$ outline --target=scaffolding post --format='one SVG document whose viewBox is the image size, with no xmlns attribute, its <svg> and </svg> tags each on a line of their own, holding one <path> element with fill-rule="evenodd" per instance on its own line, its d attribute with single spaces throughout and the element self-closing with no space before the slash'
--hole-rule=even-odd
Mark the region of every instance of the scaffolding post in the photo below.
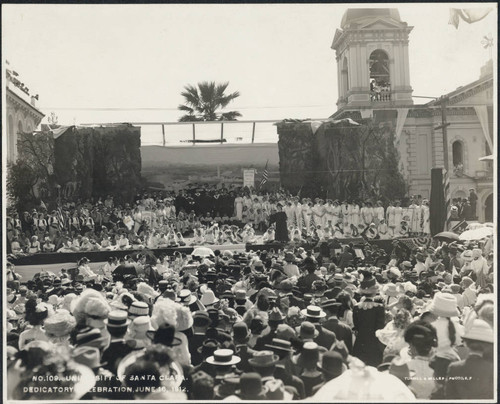
<svg viewBox="0 0 500 404">
<path fill-rule="evenodd" d="M 167 146 L 166 145 L 165 132 L 165 128 L 163 124 L 162 127 L 162 131 L 163 143 L 163 147 Z"/>
<path fill-rule="evenodd" d="M 192 125 L 192 129 L 193 143 L 192 141 L 193 146 L 195 145 L 196 141 L 195 127 L 195 123 L 193 123 Z"/>
<path fill-rule="evenodd" d="M 252 133 L 252 138 L 251 142 L 252 144 L 254 143 L 255 133 L 256 122 L 254 120 L 253 124 Z"/>
<path fill-rule="evenodd" d="M 220 143 L 223 144 L 224 136 L 223 138 L 224 134 L 223 136 L 224 128 L 224 124 L 225 123 L 221 122 L 221 136 Z"/>
</svg>

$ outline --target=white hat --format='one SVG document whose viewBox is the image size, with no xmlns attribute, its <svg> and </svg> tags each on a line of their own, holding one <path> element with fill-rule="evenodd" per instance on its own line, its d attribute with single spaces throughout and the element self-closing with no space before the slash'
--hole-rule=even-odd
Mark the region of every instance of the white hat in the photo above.
<svg viewBox="0 0 500 404">
<path fill-rule="evenodd" d="M 462 339 L 466 339 L 490 343 L 494 343 L 494 335 L 492 327 L 485 321 L 479 319 L 475 319 L 472 324 L 472 325 L 465 333 Z"/>
<path fill-rule="evenodd" d="M 203 305 L 208 306 L 213 304 L 219 301 L 220 300 L 216 297 L 215 297 L 214 293 L 211 289 L 207 289 L 203 294 L 200 300 L 200 301 Z"/>
<path fill-rule="evenodd" d="M 434 296 L 432 303 L 430 307 L 430 311 L 436 315 L 442 317 L 454 317 L 459 316 L 459 312 L 457 306 L 457 302 L 456 297 L 449 293 L 438 292 Z"/>
</svg>

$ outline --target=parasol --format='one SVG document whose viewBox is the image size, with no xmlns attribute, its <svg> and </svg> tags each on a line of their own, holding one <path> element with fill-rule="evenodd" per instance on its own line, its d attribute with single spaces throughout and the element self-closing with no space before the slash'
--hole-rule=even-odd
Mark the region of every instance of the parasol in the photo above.
<svg viewBox="0 0 500 404">
<path fill-rule="evenodd" d="M 455 233 L 447 231 L 443 232 L 441 232 L 435 235 L 434 238 L 440 240 L 446 240 L 457 241 L 459 240 L 459 236 Z"/>
<path fill-rule="evenodd" d="M 311 397 L 311 401 L 317 402 L 347 401 L 360 401 L 365 402 L 384 401 L 401 402 L 416 401 L 415 397 L 409 388 L 399 379 L 391 374 L 377 371 L 377 369 L 367 366 L 368 367 L 349 369 L 340 376 L 326 383 L 320 388 L 316 394 Z"/>
<path fill-rule="evenodd" d="M 468 230 L 460 234 L 459 239 L 461 240 L 465 240 L 469 241 L 474 240 L 480 240 L 489 236 L 493 235 L 494 230 L 492 227 L 488 227 L 484 226 L 486 227 L 482 227 L 471 230 Z"/>
<path fill-rule="evenodd" d="M 206 247 L 196 247 L 191 254 L 192 256 L 205 257 L 214 257 L 215 255 L 213 251 L 210 248 Z"/>
</svg>

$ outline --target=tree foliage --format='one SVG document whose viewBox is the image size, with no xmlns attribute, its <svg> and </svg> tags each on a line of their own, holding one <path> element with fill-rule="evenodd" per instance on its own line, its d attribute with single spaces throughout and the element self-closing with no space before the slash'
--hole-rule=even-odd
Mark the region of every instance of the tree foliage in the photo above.
<svg viewBox="0 0 500 404">
<path fill-rule="evenodd" d="M 218 83 L 205 81 L 197 84 L 197 86 L 190 85 L 186 85 L 181 93 L 184 98 L 184 104 L 179 105 L 177 109 L 187 113 L 178 119 L 181 122 L 209 121 L 233 121 L 242 115 L 237 111 L 230 111 L 224 112 L 220 111 L 228 106 L 230 102 L 241 95 L 238 91 L 228 94 L 225 93 L 230 82 Z"/>
<path fill-rule="evenodd" d="M 8 169 L 7 182 L 6 180 L 7 193 L 11 203 L 18 211 L 27 209 L 35 204 L 36 198 L 34 191 L 34 188 L 38 181 L 38 176 L 33 168 L 23 160 L 19 160 L 15 163 L 9 164 Z"/>
</svg>

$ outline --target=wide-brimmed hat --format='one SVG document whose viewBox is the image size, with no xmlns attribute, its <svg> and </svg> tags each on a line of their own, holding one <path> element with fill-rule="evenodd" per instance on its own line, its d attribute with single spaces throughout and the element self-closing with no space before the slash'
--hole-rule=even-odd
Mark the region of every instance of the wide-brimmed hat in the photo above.
<svg viewBox="0 0 500 404">
<path fill-rule="evenodd" d="M 318 362 L 318 368 L 322 371 L 334 377 L 340 376 L 346 369 L 342 355 L 338 352 L 334 351 L 329 351 L 324 353 L 322 357 L 320 362 Z"/>
<path fill-rule="evenodd" d="M 449 293 L 437 292 L 434 296 L 433 300 L 428 310 L 437 316 L 444 317 L 454 317 L 459 316 L 459 312 L 457 306 L 457 302 L 456 297 Z"/>
<path fill-rule="evenodd" d="M 44 327 L 46 333 L 55 337 L 61 337 L 69 335 L 71 331 L 75 328 L 76 324 L 76 320 L 72 314 L 68 311 L 64 309 L 60 309 L 55 313 L 48 317 L 44 322 Z"/>
<path fill-rule="evenodd" d="M 109 328 L 117 328 L 126 327 L 130 324 L 131 320 L 129 319 L 128 318 L 127 312 L 123 310 L 113 310 L 108 313 L 108 318 L 104 320 L 104 322 L 107 326 Z"/>
<path fill-rule="evenodd" d="M 188 289 L 182 289 L 178 294 L 176 301 L 184 305 L 188 306 L 194 303 L 197 299 L 197 297 L 191 293 L 192 292 Z"/>
<path fill-rule="evenodd" d="M 107 364 L 101 362 L 101 355 L 99 350 L 97 347 L 83 346 L 80 347 L 76 347 L 71 353 L 72 359 L 76 362 L 86 366 L 92 369 L 98 368 Z"/>
<path fill-rule="evenodd" d="M 182 342 L 179 338 L 175 337 L 175 328 L 169 324 L 165 324 L 157 329 L 156 331 L 150 330 L 146 331 L 146 335 L 155 343 L 163 344 L 163 345 L 171 347 L 177 346 L 182 344 Z"/>
<path fill-rule="evenodd" d="M 278 286 L 278 290 L 279 288 L 282 292 L 287 293 L 292 292 L 293 288 L 293 282 L 288 279 L 284 279 L 286 280 L 281 281 L 279 285 Z"/>
<path fill-rule="evenodd" d="M 267 387 L 263 386 L 262 382 L 262 378 L 260 374 L 253 372 L 242 374 L 240 378 L 240 389 L 235 392 L 241 398 L 245 400 L 266 399 Z"/>
<path fill-rule="evenodd" d="M 265 344 L 265 348 L 267 348 L 275 352 L 293 352 L 293 350 L 291 342 L 283 339 L 277 338 L 273 338 L 271 343 L 269 344 Z"/>
<path fill-rule="evenodd" d="M 132 318 L 140 316 L 148 316 L 149 314 L 149 307 L 147 303 L 139 301 L 134 301 L 130 306 L 128 309 L 128 315 L 131 319 Z"/>
<path fill-rule="evenodd" d="M 248 359 L 248 363 L 253 367 L 262 368 L 271 367 L 275 365 L 279 360 L 279 356 L 272 351 L 268 350 L 264 350 L 262 351 L 255 351 L 252 358 Z"/>
<path fill-rule="evenodd" d="M 200 300 L 201 303 L 205 306 L 213 305 L 214 304 L 218 302 L 219 300 L 211 289 L 207 289 L 203 294 Z"/>
<path fill-rule="evenodd" d="M 307 321 L 303 321 L 301 325 L 295 328 L 296 333 L 299 334 L 302 339 L 312 339 L 316 338 L 319 334 L 319 332 L 316 328 L 313 323 Z"/>
<path fill-rule="evenodd" d="M 394 297 L 399 295 L 399 293 L 398 289 L 396 285 L 392 283 L 389 283 L 385 285 L 383 289 L 384 294 L 389 297 Z"/>
<path fill-rule="evenodd" d="M 276 330 L 276 336 L 278 339 L 285 340 L 289 340 L 296 337 L 296 333 L 292 327 L 287 324 L 279 324 Z"/>
<path fill-rule="evenodd" d="M 301 314 L 306 317 L 313 318 L 322 318 L 326 316 L 326 314 L 320 307 L 313 305 L 308 305 L 306 309 L 301 310 Z"/>
<path fill-rule="evenodd" d="M 206 362 L 212 365 L 219 366 L 227 366 L 234 365 L 240 362 L 241 358 L 235 355 L 233 350 L 229 349 L 217 349 L 214 354 L 206 359 Z"/>
<path fill-rule="evenodd" d="M 467 329 L 462 339 L 468 340 L 472 340 L 484 342 L 489 343 L 494 343 L 495 337 L 492 327 L 485 321 L 480 319 L 475 319 L 473 322 L 471 327 Z"/>
</svg>

